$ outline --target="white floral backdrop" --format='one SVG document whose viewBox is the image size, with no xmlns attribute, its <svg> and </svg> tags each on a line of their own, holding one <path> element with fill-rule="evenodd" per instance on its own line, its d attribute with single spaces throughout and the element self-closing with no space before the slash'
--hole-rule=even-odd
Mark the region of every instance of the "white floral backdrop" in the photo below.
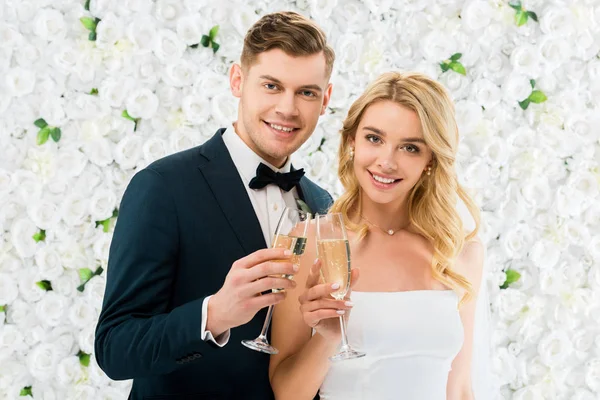
<svg viewBox="0 0 600 400">
<path fill-rule="evenodd" d="M 482 237 L 487 246 L 487 265 L 494 321 L 493 354 L 500 399 L 600 399 L 600 4 L 599 0 L 509 2 L 496 0 L 469 1 L 377 0 L 220 1 L 180 0 L 1 0 L 0 5 L 0 399 L 11 399 L 29 395 L 36 399 L 126 399 L 130 382 L 111 382 L 97 366 L 93 352 L 93 335 L 104 289 L 108 249 L 122 193 L 134 173 L 157 158 L 200 144 L 235 117 L 236 103 L 228 91 L 227 69 L 238 58 L 246 28 L 268 11 L 292 9 L 314 18 L 326 31 L 337 53 L 332 102 L 315 133 L 295 157 L 295 164 L 336 195 L 341 189 L 336 177 L 337 132 L 351 102 L 378 73 L 394 69 L 423 71 L 444 83 L 454 96 L 462 137 L 458 166 L 463 183 L 474 190 L 484 218 Z"/>
</svg>

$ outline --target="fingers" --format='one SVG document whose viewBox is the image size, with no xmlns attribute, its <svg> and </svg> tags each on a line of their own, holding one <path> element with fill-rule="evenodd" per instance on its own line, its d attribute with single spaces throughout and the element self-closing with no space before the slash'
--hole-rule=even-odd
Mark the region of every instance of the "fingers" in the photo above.
<svg viewBox="0 0 600 400">
<path fill-rule="evenodd" d="M 272 248 L 268 249 L 262 249 L 250 254 L 247 256 L 240 259 L 233 264 L 231 268 L 240 269 L 251 268 L 257 265 L 271 260 L 286 259 L 291 259 L 292 251 L 288 249 L 278 248 Z"/>
<path fill-rule="evenodd" d="M 247 281 L 254 281 L 269 276 L 276 275 L 274 276 L 283 275 L 294 275 L 297 271 L 298 267 L 290 262 L 272 261 L 267 261 L 247 269 Z"/>
<path fill-rule="evenodd" d="M 250 283 L 240 291 L 241 296 L 253 296 L 257 294 L 275 289 L 291 289 L 295 288 L 297 284 L 292 280 L 281 277 L 276 277 L 270 276 L 255 281 Z"/>
<path fill-rule="evenodd" d="M 300 309 L 303 313 L 308 313 L 323 309 L 343 310 L 347 310 L 351 309 L 353 304 L 351 302 L 343 300 L 323 299 L 312 301 L 301 304 Z"/>
<path fill-rule="evenodd" d="M 260 296 L 256 296 L 247 302 L 247 308 L 255 310 L 259 310 L 270 305 L 274 305 L 279 303 L 285 299 L 285 293 L 271 293 Z"/>
<path fill-rule="evenodd" d="M 320 277 L 320 273 L 321 263 L 320 259 L 317 258 L 314 262 L 310 269 L 310 272 L 308 277 L 306 281 L 306 288 L 309 289 L 318 284 Z"/>
<path fill-rule="evenodd" d="M 330 295 L 341 287 L 336 283 L 334 284 L 321 284 L 314 286 L 306 291 L 299 299 L 300 302 L 303 303 L 311 301 L 322 298 L 326 298 L 331 297 Z"/>
<path fill-rule="evenodd" d="M 323 309 L 304 314 L 304 320 L 306 324 L 313 328 L 317 326 L 322 320 L 334 318 L 339 318 L 340 316 L 345 314 L 345 310 Z"/>
</svg>

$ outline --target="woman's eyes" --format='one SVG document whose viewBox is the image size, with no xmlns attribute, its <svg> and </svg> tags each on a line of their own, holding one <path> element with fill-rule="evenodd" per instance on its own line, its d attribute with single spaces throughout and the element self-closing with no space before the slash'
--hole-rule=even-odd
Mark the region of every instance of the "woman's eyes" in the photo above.
<svg viewBox="0 0 600 400">
<path fill-rule="evenodd" d="M 407 144 L 400 147 L 403 150 L 407 151 L 407 152 L 412 154 L 416 154 L 420 152 L 420 148 L 417 146 L 411 144 Z M 376 135 L 370 134 L 366 136 L 366 139 L 370 142 L 374 144 L 378 144 L 382 143 L 382 139 Z"/>
</svg>

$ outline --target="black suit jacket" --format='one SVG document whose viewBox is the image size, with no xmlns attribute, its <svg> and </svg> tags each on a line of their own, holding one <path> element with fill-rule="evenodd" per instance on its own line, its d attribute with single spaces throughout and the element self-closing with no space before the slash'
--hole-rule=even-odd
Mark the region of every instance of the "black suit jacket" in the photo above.
<svg viewBox="0 0 600 400">
<path fill-rule="evenodd" d="M 264 309 L 245 325 L 232 329 L 230 341 L 223 349 L 203 341 L 200 336 L 203 299 L 219 290 L 233 262 L 266 246 L 261 228 L 242 181 L 223 142 L 222 129 L 203 145 L 158 160 L 134 176 L 123 197 L 110 249 L 104 302 L 96 330 L 95 353 L 98 363 L 108 376 L 115 380 L 134 379 L 130 399 L 179 399 L 273 399 L 268 377 L 269 356 L 243 347 L 239 341 L 256 337 L 260 331 L 266 314 Z M 333 201 L 328 193 L 304 177 L 297 190 L 313 212 L 325 213 Z"/>
</svg>

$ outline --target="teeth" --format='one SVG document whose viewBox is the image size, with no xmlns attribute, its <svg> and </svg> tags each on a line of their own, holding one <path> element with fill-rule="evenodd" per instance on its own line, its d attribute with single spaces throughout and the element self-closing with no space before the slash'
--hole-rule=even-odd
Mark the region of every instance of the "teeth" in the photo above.
<svg viewBox="0 0 600 400">
<path fill-rule="evenodd" d="M 373 174 L 373 178 L 377 181 L 381 183 L 389 184 L 394 182 L 396 180 L 394 179 L 388 179 L 381 177 L 378 176 Z"/>
<path fill-rule="evenodd" d="M 288 128 L 273 124 L 269 124 L 272 128 L 278 130 L 286 132 L 290 132 L 293 131 L 294 128 Z"/>
</svg>

